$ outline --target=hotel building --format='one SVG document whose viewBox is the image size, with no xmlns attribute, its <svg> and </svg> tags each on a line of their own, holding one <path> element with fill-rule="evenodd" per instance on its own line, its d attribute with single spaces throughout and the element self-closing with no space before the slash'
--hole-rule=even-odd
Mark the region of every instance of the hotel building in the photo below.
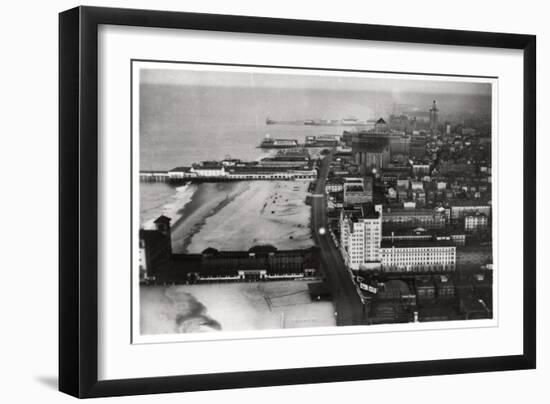
<svg viewBox="0 0 550 404">
<path fill-rule="evenodd" d="M 381 245 L 380 252 L 380 256 L 382 269 L 386 272 L 405 272 L 454 271 L 456 264 L 456 248 L 450 241 L 428 240 L 384 240 Z"/>
<path fill-rule="evenodd" d="M 341 234 L 341 240 L 340 244 L 343 257 L 346 264 L 352 270 L 380 268 L 380 246 L 382 239 L 382 223 L 381 204 L 375 207 L 371 204 L 361 205 L 361 214 L 351 213 L 346 214 L 342 211 L 340 220 Z"/>
<path fill-rule="evenodd" d="M 363 204 L 360 211 L 355 210 L 351 212 L 343 210 L 340 217 L 340 249 L 347 267 L 355 271 L 365 269 L 380 269 L 385 272 L 403 272 L 454 271 L 456 266 L 456 245 L 450 240 L 434 237 L 426 239 L 398 240 L 393 237 L 389 239 L 383 239 L 382 228 L 384 222 L 382 209 L 382 205 Z"/>
</svg>

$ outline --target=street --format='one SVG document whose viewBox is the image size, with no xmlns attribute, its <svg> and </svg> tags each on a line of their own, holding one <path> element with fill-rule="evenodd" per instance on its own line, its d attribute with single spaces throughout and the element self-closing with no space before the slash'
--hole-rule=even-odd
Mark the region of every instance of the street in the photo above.
<svg viewBox="0 0 550 404">
<path fill-rule="evenodd" d="M 359 325 L 364 323 L 363 318 L 363 306 L 357 293 L 356 288 L 346 268 L 343 260 L 338 250 L 330 238 L 328 231 L 328 223 L 326 207 L 326 202 L 325 185 L 329 169 L 329 164 L 332 159 L 333 151 L 322 160 L 322 162 L 312 201 L 312 227 L 313 238 L 315 242 L 320 248 L 321 267 L 331 290 L 337 314 L 337 326 Z M 320 235 L 319 232 L 320 227 L 326 229 L 325 235 Z"/>
</svg>

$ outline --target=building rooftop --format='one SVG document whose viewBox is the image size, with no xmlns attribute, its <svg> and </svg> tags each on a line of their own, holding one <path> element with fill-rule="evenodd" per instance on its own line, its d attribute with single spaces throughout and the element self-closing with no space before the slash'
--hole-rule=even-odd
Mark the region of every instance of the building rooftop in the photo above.
<svg viewBox="0 0 550 404">
<path fill-rule="evenodd" d="M 192 167 L 187 167 L 181 166 L 183 167 L 177 167 L 170 170 L 169 172 L 190 172 L 191 168 Z"/>
<path fill-rule="evenodd" d="M 420 277 L 420 276 L 415 278 L 416 287 L 434 287 L 434 284 L 432 279 L 430 278 L 432 277 Z"/>
<path fill-rule="evenodd" d="M 475 206 L 490 206 L 490 201 L 479 199 L 453 199 L 449 206 L 454 207 Z"/>
<path fill-rule="evenodd" d="M 395 237 L 406 236 L 431 236 L 434 234 L 431 230 L 429 233 L 426 229 L 419 227 L 420 228 L 410 229 L 409 228 L 403 229 L 400 228 L 396 229 L 389 229 L 386 227 L 384 227 L 382 233 L 383 231 L 383 236 L 389 236 L 394 235 Z"/>
<path fill-rule="evenodd" d="M 155 224 L 160 223 L 165 224 L 169 224 L 171 222 L 171 218 L 168 217 L 164 215 L 160 215 L 154 222 Z"/>
<path fill-rule="evenodd" d="M 346 192 L 364 192 L 364 188 L 363 185 L 357 184 L 347 185 L 346 183 L 346 186 L 344 188 Z"/>
<path fill-rule="evenodd" d="M 391 208 L 391 210 L 385 210 L 383 215 L 387 217 L 392 216 L 400 216 L 404 215 L 411 216 L 421 216 L 430 215 L 443 214 L 443 212 L 437 212 L 436 210 L 432 209 L 417 208 L 413 209 L 408 209 L 400 207 L 401 208 Z"/>
<path fill-rule="evenodd" d="M 455 245 L 452 242 L 447 240 L 437 240 L 433 239 L 425 240 L 421 239 L 405 240 L 397 240 L 385 239 L 387 240 L 382 240 L 381 245 L 382 248 L 393 248 L 391 247 L 400 248 L 415 248 L 438 247 L 451 247 Z"/>
<path fill-rule="evenodd" d="M 433 277 L 433 278 L 435 285 L 439 288 L 446 286 L 453 287 L 454 283 L 451 275 L 437 275 Z"/>
<path fill-rule="evenodd" d="M 266 174 L 283 173 L 291 171 L 295 171 L 312 170 L 312 166 L 302 164 L 301 165 L 283 166 L 274 166 L 254 165 L 250 165 L 229 167 L 226 171 L 232 174 Z"/>
<path fill-rule="evenodd" d="M 328 180 L 327 179 L 326 185 L 340 185 L 344 183 L 344 178 L 342 177 L 335 177 Z"/>
<path fill-rule="evenodd" d="M 199 164 L 194 164 L 193 167 L 195 169 L 221 169 L 223 166 L 221 162 L 215 161 L 204 161 Z"/>
<path fill-rule="evenodd" d="M 370 204 L 368 203 L 364 204 L 361 204 L 361 210 L 355 210 L 352 212 L 346 215 L 352 222 L 357 223 L 359 220 L 364 219 L 377 219 L 379 216 L 379 212 L 378 212 L 373 209 L 367 208 L 363 209 L 363 206 L 368 205 Z"/>
</svg>

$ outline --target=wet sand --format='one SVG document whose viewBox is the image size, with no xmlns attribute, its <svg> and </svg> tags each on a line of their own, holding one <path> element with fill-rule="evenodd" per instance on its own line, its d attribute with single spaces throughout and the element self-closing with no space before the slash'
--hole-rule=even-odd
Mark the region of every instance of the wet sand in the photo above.
<svg viewBox="0 0 550 404">
<path fill-rule="evenodd" d="M 172 224 L 172 242 L 173 252 L 178 253 L 187 253 L 189 244 L 193 235 L 200 231 L 207 218 L 214 215 L 225 207 L 239 195 L 248 187 L 247 182 L 224 182 L 222 183 L 203 183 L 198 186 L 191 199 L 179 213 L 181 215 L 179 219 Z"/>
</svg>

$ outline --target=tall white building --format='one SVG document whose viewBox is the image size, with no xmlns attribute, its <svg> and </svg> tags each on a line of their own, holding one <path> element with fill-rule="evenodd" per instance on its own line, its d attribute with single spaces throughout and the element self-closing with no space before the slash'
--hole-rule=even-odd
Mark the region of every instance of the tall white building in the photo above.
<svg viewBox="0 0 550 404">
<path fill-rule="evenodd" d="M 360 212 L 346 213 L 342 211 L 340 220 L 341 236 L 341 250 L 346 264 L 351 270 L 368 269 L 380 268 L 380 247 L 382 239 L 382 206 L 378 204 L 375 208 L 370 204 L 363 204 Z"/>
</svg>

